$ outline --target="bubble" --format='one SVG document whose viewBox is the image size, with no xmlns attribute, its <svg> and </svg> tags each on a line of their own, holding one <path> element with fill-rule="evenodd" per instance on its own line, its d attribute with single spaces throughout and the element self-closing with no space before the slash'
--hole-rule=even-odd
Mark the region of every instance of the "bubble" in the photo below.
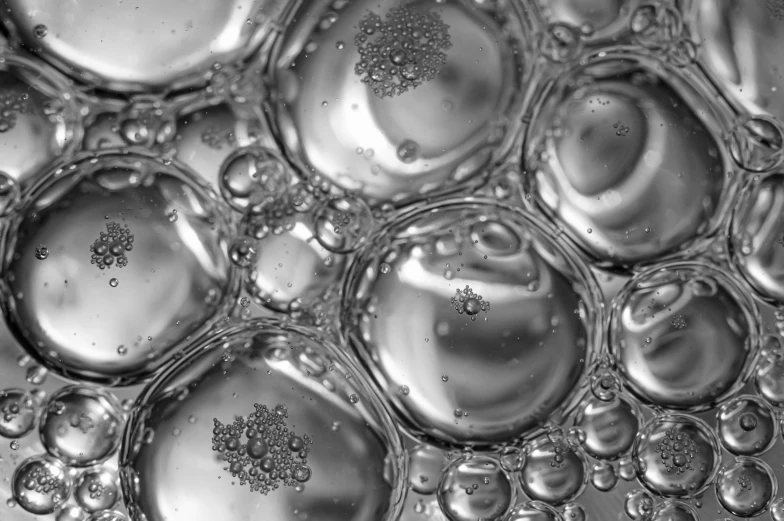
<svg viewBox="0 0 784 521">
<path fill-rule="evenodd" d="M 101 470 L 97 470 L 87 471 L 81 475 L 76 483 L 74 493 L 74 497 L 81 508 L 90 513 L 113 508 L 119 500 L 120 496 L 118 479 L 113 473 L 105 469 Z"/>
<path fill-rule="evenodd" d="M 424 207 L 395 220 L 368 241 L 382 246 L 365 252 L 354 261 L 344 293 L 342 322 L 356 352 L 374 369 L 374 375 L 404 423 L 441 440 L 459 443 L 501 443 L 532 430 L 574 397 L 574 386 L 587 368 L 586 362 L 598 345 L 591 324 L 600 322 L 601 305 L 595 302 L 594 283 L 569 251 L 550 241 L 556 234 L 537 219 L 490 201 L 446 200 Z M 486 320 L 471 321 L 471 315 L 456 312 L 451 300 L 457 289 L 467 286 L 494 305 Z M 463 266 L 455 280 L 443 279 L 445 265 Z M 391 264 L 391 273 L 379 275 L 380 262 Z M 395 391 L 406 384 L 411 390 L 405 398 Z M 455 424 L 456 408 L 469 415 Z M 527 290 L 532 281 L 539 283 L 536 291 Z M 521 388 L 520 375 L 525 374 L 525 387 Z"/>
<path fill-rule="evenodd" d="M 409 451 L 409 476 L 411 488 L 418 494 L 427 495 L 435 493 L 439 484 L 439 480 L 445 467 L 447 462 L 444 452 L 434 447 L 427 445 L 418 445 Z"/>
<path fill-rule="evenodd" d="M 548 10 L 548 19 L 568 24 L 574 27 L 580 27 L 581 37 L 593 40 L 602 40 L 612 36 L 626 29 L 630 15 L 628 6 L 632 3 L 625 0 L 614 0 L 597 2 L 589 5 L 579 0 L 541 0 L 538 2 Z"/>
<path fill-rule="evenodd" d="M 780 406 L 784 405 L 784 360 L 776 358 L 762 360 L 756 370 L 754 383 L 757 390 L 765 399 L 775 406 Z"/>
<path fill-rule="evenodd" d="M 86 515 L 80 507 L 67 505 L 62 508 L 57 514 L 54 521 L 85 521 Z"/>
<path fill-rule="evenodd" d="M 106 511 L 97 512 L 91 515 L 86 521 L 128 521 L 127 517 L 123 514 L 117 511 L 105 510 Z"/>
<path fill-rule="evenodd" d="M 40 434 L 43 445 L 50 454 L 71 466 L 82 467 L 90 466 L 106 460 L 116 451 L 119 445 L 124 422 L 121 406 L 114 396 L 104 391 L 77 385 L 65 387 L 53 394 L 40 420 Z"/>
<path fill-rule="evenodd" d="M 519 476 L 522 487 L 528 497 L 555 505 L 561 505 L 574 500 L 582 493 L 588 480 L 587 462 L 582 450 L 579 446 L 575 447 L 560 439 L 554 441 L 544 438 L 534 443 L 531 447 Z"/>
<path fill-rule="evenodd" d="M 12 480 L 12 489 L 13 497 L 20 506 L 32 514 L 43 515 L 52 513 L 65 503 L 71 494 L 73 484 L 70 476 L 66 468 L 60 461 L 44 456 L 34 456 L 22 462 L 15 470 Z"/>
<path fill-rule="evenodd" d="M 227 504 L 232 505 L 231 517 L 251 518 L 261 511 L 270 519 L 289 519 L 293 510 L 314 519 L 324 516 L 324 497 L 329 497 L 329 509 L 350 520 L 368 514 L 374 519 L 396 519 L 403 505 L 408 482 L 407 459 L 401 440 L 386 410 L 363 376 L 335 344 L 315 331 L 295 326 L 284 326 L 274 319 L 250 319 L 200 340 L 184 357 L 158 376 L 146 389 L 130 424 L 120 462 L 121 479 L 129 508 L 150 521 L 186 521 L 225 518 Z M 303 357 L 319 357 L 332 369 L 310 377 L 301 361 Z M 150 432 L 170 432 L 172 425 L 184 426 L 179 436 L 146 435 Z M 294 435 L 302 439 L 303 452 L 291 453 L 290 445 L 300 446 Z M 215 419 L 188 424 L 189 416 Z M 200 502 L 171 500 L 178 497 L 200 497 Z M 359 397 L 356 404 L 349 407 L 350 395 Z M 305 480 L 304 487 L 283 484 Z M 339 431 L 331 428 L 338 421 Z"/>
<path fill-rule="evenodd" d="M 0 218 L 14 210 L 19 201 L 20 195 L 20 189 L 18 183 L 6 173 L 0 170 Z"/>
<path fill-rule="evenodd" d="M 661 265 L 639 274 L 622 289 L 613 303 L 609 341 L 611 352 L 617 357 L 618 368 L 629 390 L 645 403 L 683 410 L 704 410 L 721 401 L 741 387 L 752 371 L 754 358 L 759 346 L 759 331 L 754 317 L 758 313 L 756 305 L 732 278 L 705 263 L 697 262 L 678 262 Z M 688 327 L 676 328 L 670 321 L 675 313 L 688 321 Z"/>
<path fill-rule="evenodd" d="M 258 253 L 257 242 L 248 237 L 241 237 L 236 239 L 235 239 L 230 248 L 229 253 L 231 260 L 237 267 L 244 268 L 248 268 L 256 261 Z"/>
<path fill-rule="evenodd" d="M 639 482 L 652 492 L 667 497 L 681 497 L 697 495 L 706 489 L 711 483 L 717 472 L 720 461 L 720 450 L 718 441 L 709 426 L 697 418 L 680 414 L 664 414 L 653 418 L 647 422 L 636 438 L 632 451 L 635 468 Z"/>
<path fill-rule="evenodd" d="M 737 457 L 734 462 L 722 467 L 716 479 L 716 495 L 723 507 L 732 514 L 745 518 L 758 516 L 767 510 L 776 496 L 777 490 L 777 483 L 776 478 L 770 466 L 760 459 L 748 457 Z"/>
<path fill-rule="evenodd" d="M 333 198 L 317 208 L 313 217 L 313 223 L 315 230 L 315 236 L 319 243 L 328 250 L 335 253 L 351 253 L 364 245 L 373 229 L 373 219 L 370 209 L 362 199 L 350 196 Z"/>
<path fill-rule="evenodd" d="M 727 145 L 732 157 L 739 166 L 753 172 L 761 172 L 769 170 L 777 166 L 782 161 L 782 148 L 784 144 L 784 136 L 775 119 L 765 116 L 749 116 L 741 119 L 733 128 L 727 141 Z"/>
<path fill-rule="evenodd" d="M 26 187 L 38 179 L 42 171 L 55 159 L 66 159 L 74 152 L 81 138 L 82 132 L 79 111 L 75 101 L 76 97 L 68 83 L 46 65 L 17 55 L 0 55 L 0 161 L 0 216 L 4 212 L 15 190 Z M 8 188 L 2 178 L 11 179 L 15 183 Z"/>
<path fill-rule="evenodd" d="M 771 448 L 776 439 L 777 427 L 774 410 L 761 399 L 754 396 L 746 395 L 735 398 L 722 406 L 717 415 L 717 433 L 724 447 L 735 455 L 751 456 L 762 454 Z"/>
<path fill-rule="evenodd" d="M 607 462 L 597 462 L 592 467 L 590 473 L 590 479 L 593 486 L 598 490 L 603 492 L 607 492 L 613 489 L 618 482 L 618 472 L 612 464 Z"/>
<path fill-rule="evenodd" d="M 48 34 L 48 30 L 46 26 L 42 24 L 37 24 L 33 29 L 33 34 L 36 38 L 40 39 L 44 38 Z"/>
<path fill-rule="evenodd" d="M 649 521 L 699 521 L 699 517 L 692 507 L 685 503 L 678 501 L 667 500 L 658 505 L 654 510 Z"/>
<path fill-rule="evenodd" d="M 52 12 L 48 0 L 12 0 L 8 5 L 9 12 L 6 20 L 15 43 L 28 47 L 39 57 L 54 65 L 77 81 L 109 89 L 130 92 L 161 90 L 205 83 L 204 72 L 215 62 L 229 63 L 240 62 L 255 51 L 269 28 L 268 24 L 246 24 L 245 19 L 254 19 L 263 12 L 267 20 L 280 16 L 281 7 L 267 1 L 250 4 L 234 0 L 227 2 L 214 1 L 203 5 L 204 9 L 194 10 L 183 5 L 162 10 L 154 3 L 108 5 L 104 4 L 91 5 L 76 4 L 65 13 Z M 49 29 L 46 38 L 41 39 L 36 31 L 39 21 L 44 21 Z M 29 16 L 25 13 L 41 13 L 40 17 Z"/>
<path fill-rule="evenodd" d="M 564 521 L 564 517 L 555 509 L 543 502 L 539 501 L 526 501 L 515 505 L 504 519 L 504 521 Z"/>
<path fill-rule="evenodd" d="M 587 516 L 585 511 L 581 505 L 574 503 L 570 503 L 565 506 L 563 510 L 563 519 L 570 521 L 587 521 Z"/>
<path fill-rule="evenodd" d="M 784 499 L 779 498 L 774 501 L 770 506 L 769 510 L 771 517 L 774 521 L 784 521 Z"/>
<path fill-rule="evenodd" d="M 503 153 L 498 146 L 509 141 L 515 133 L 514 118 L 505 117 L 518 111 L 530 70 L 523 35 L 531 33 L 521 9 L 501 2 L 485 3 L 482 7 L 458 2 L 407 4 L 398 5 L 362 0 L 345 4 L 327 32 L 304 22 L 322 17 L 323 7 L 311 3 L 301 4 L 292 16 L 292 22 L 272 56 L 272 129 L 290 157 L 295 157 L 308 170 L 357 195 L 377 201 L 398 201 L 422 198 L 426 194 L 438 193 L 459 184 L 473 184 L 492 158 Z M 335 50 L 335 41 L 346 43 L 344 51 Z M 443 110 L 442 101 L 449 100 L 453 110 Z"/>
<path fill-rule="evenodd" d="M 0 436 L 13 439 L 20 438 L 28 433 L 34 428 L 37 414 L 37 408 L 32 396 L 29 392 L 19 389 L 4 389 L 0 394 Z"/>
<path fill-rule="evenodd" d="M 575 58 L 582 50 L 582 42 L 578 30 L 568 24 L 562 23 L 551 23 L 548 27 L 546 32 L 542 32 L 539 42 L 539 50 L 543 56 L 552 61 L 558 63 L 565 63 Z"/>
<path fill-rule="evenodd" d="M 631 447 L 642 423 L 642 414 L 634 402 L 622 395 L 618 395 L 610 401 L 603 401 L 594 397 L 587 398 L 575 417 L 574 424 L 582 429 L 585 434 L 584 449 L 590 455 L 599 459 L 615 460 L 627 453 Z"/>
<path fill-rule="evenodd" d="M 171 164 L 137 153 L 106 151 L 77 159 L 63 170 L 53 170 L 27 197 L 25 206 L 11 224 L 16 240 L 6 253 L 1 273 L 8 291 L 3 294 L 5 316 L 23 347 L 56 373 L 83 380 L 109 384 L 132 383 L 150 375 L 180 349 L 188 337 L 203 333 L 232 304 L 238 284 L 227 253 L 228 224 L 214 195 L 204 190 L 190 175 Z M 53 252 L 47 262 L 30 262 L 35 247 L 43 243 Z M 113 289 L 108 283 L 109 272 L 122 267 L 123 284 Z M 165 213 L 172 205 L 179 209 L 177 226 L 172 226 Z M 124 357 L 117 353 L 118 344 L 129 347 Z"/>
<path fill-rule="evenodd" d="M 45 260 L 49 255 L 49 250 L 46 246 L 42 245 L 39 245 L 39 246 L 35 248 L 35 257 L 39 260 Z"/>
<path fill-rule="evenodd" d="M 291 184 L 291 172 L 284 159 L 272 150 L 256 146 L 239 148 L 229 155 L 221 165 L 219 175 L 219 184 L 221 193 L 228 204 L 241 213 L 250 207 L 267 201 L 276 199 L 283 195 Z"/>
<path fill-rule="evenodd" d="M 620 377 L 614 372 L 605 370 L 596 372 L 591 378 L 591 390 L 594 396 L 600 400 L 605 401 L 613 401 L 618 392 L 620 392 L 622 384 Z"/>
<path fill-rule="evenodd" d="M 625 497 L 624 510 L 628 517 L 634 521 L 648 520 L 653 512 L 655 503 L 652 497 L 647 491 L 638 489 L 627 493 Z"/>
<path fill-rule="evenodd" d="M 563 76 L 544 100 L 529 126 L 525 169 L 532 174 L 524 177 L 525 191 L 534 195 L 533 205 L 558 221 L 566 233 L 600 266 L 619 268 L 654 261 L 688 248 L 710 230 L 716 228 L 728 205 L 730 186 L 723 173 L 730 168 L 721 152 L 721 144 L 710 130 L 717 126 L 710 112 L 685 102 L 698 96 L 678 74 L 663 76 L 654 72 L 659 65 L 607 57 L 594 59 Z"/>
<path fill-rule="evenodd" d="M 514 490 L 509 478 L 495 458 L 483 456 L 461 457 L 450 464 L 444 471 L 439 482 L 437 494 L 439 506 L 451 521 L 474 521 L 479 518 L 486 519 L 497 519 L 503 516 L 514 501 Z"/>
<path fill-rule="evenodd" d="M 500 465 L 507 472 L 516 472 L 521 471 L 525 460 L 525 456 L 518 446 L 510 445 L 505 445 L 501 451 L 499 458 Z"/>
</svg>

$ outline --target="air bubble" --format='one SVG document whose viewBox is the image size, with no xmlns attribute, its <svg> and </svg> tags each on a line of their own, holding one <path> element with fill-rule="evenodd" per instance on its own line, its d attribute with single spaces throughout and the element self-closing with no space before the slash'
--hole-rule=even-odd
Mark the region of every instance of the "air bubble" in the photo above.
<svg viewBox="0 0 784 521">
<path fill-rule="evenodd" d="M 723 507 L 732 514 L 746 518 L 758 516 L 767 510 L 775 498 L 777 491 L 777 481 L 772 469 L 768 464 L 756 458 L 740 457 L 733 462 L 722 468 L 716 479 L 716 495 Z"/>
<path fill-rule="evenodd" d="M 678 501 L 666 500 L 656 507 L 650 517 L 650 521 L 699 521 L 699 517 L 693 508 L 689 505 L 683 502 Z"/>
<path fill-rule="evenodd" d="M 34 456 L 22 462 L 15 470 L 12 480 L 12 490 L 13 496 L 17 503 L 28 512 L 38 515 L 51 514 L 66 502 L 70 497 L 73 485 L 71 478 L 66 468 L 60 461 L 44 456 Z"/>
<path fill-rule="evenodd" d="M 333 198 L 317 208 L 313 217 L 316 238 L 321 245 L 328 250 L 335 253 L 351 253 L 364 245 L 373 229 L 373 219 L 370 209 L 364 201 L 356 197 L 349 196 Z"/>
<path fill-rule="evenodd" d="M 251 207 L 273 201 L 281 197 L 288 189 L 291 183 L 291 174 L 289 168 L 283 159 L 276 153 L 269 149 L 253 146 L 238 149 L 226 158 L 220 168 L 219 177 L 219 186 L 224 199 L 236 210 L 242 212 Z"/>
<path fill-rule="evenodd" d="M 504 519 L 504 521 L 564 521 L 564 517 L 555 509 L 546 503 L 539 501 L 525 501 L 517 504 L 512 508 Z"/>
<path fill-rule="evenodd" d="M 120 498 L 119 485 L 117 477 L 111 472 L 105 469 L 99 469 L 84 472 L 79 478 L 74 489 L 74 497 L 77 502 L 86 512 L 90 513 L 113 508 Z"/>
<path fill-rule="evenodd" d="M 0 392 L 0 436 L 13 439 L 22 437 L 28 433 L 34 428 L 38 411 L 35 401 L 30 393 L 21 389 L 7 389 Z"/>
<path fill-rule="evenodd" d="M 634 490 L 625 495 L 624 510 L 628 517 L 634 521 L 647 521 L 650 517 L 654 509 L 655 504 L 653 498 L 647 491 L 641 490 Z"/>
<path fill-rule="evenodd" d="M 555 505 L 561 505 L 576 499 L 582 492 L 588 480 L 587 461 L 581 447 L 574 447 L 561 440 L 552 441 L 544 437 L 531 446 L 519 475 L 522 487 L 528 497 Z"/>
<path fill-rule="evenodd" d="M 248 268 L 256 261 L 258 253 L 258 249 L 257 242 L 248 237 L 240 237 L 233 242 L 230 248 L 229 253 L 231 260 L 237 267 L 244 268 Z"/>
<path fill-rule="evenodd" d="M 777 432 L 777 426 L 774 410 L 761 399 L 755 396 L 746 395 L 735 398 L 722 406 L 717 415 L 717 433 L 724 447 L 733 454 L 745 456 L 759 455 L 770 449 L 775 441 Z"/>
<path fill-rule="evenodd" d="M 782 161 L 782 149 L 784 145 L 784 136 L 781 129 L 775 120 L 768 116 L 751 116 L 740 119 L 736 124 L 727 139 L 727 145 L 733 158 L 738 165 L 752 172 L 763 172 L 775 168 Z"/>
<path fill-rule="evenodd" d="M 590 473 L 590 479 L 593 486 L 598 490 L 603 492 L 607 492 L 613 489 L 618 482 L 618 471 L 611 463 L 605 462 L 597 462 L 592 467 Z"/>
<path fill-rule="evenodd" d="M 444 452 L 438 449 L 428 445 L 418 445 L 409 452 L 409 475 L 410 485 L 412 489 L 419 494 L 427 495 L 435 493 L 439 484 L 439 480 L 446 466 L 447 461 Z"/>
<path fill-rule="evenodd" d="M 611 460 L 618 459 L 630 450 L 642 423 L 642 414 L 635 403 L 623 395 L 618 395 L 608 402 L 591 397 L 580 407 L 575 418 L 575 425 L 581 428 L 585 434 L 585 440 L 583 445 L 587 453 L 597 458 Z"/>
<path fill-rule="evenodd" d="M 496 459 L 485 456 L 463 457 L 456 460 L 445 469 L 438 485 L 438 504 L 451 521 L 474 521 L 478 519 L 498 519 L 504 516 L 514 500 L 514 490 L 509 478 Z M 473 489 L 471 493 L 466 492 Z"/>
</svg>

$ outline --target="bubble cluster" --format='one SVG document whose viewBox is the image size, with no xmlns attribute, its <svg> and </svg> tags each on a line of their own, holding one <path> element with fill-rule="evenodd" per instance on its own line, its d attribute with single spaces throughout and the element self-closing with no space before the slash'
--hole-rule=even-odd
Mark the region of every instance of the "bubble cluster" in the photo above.
<svg viewBox="0 0 784 521">
<path fill-rule="evenodd" d="M 487 313 L 491 304 L 484 300 L 481 296 L 474 293 L 470 286 L 466 286 L 464 290 L 456 289 L 456 295 L 451 298 L 451 303 L 455 310 L 460 314 L 465 314 L 470 316 L 472 321 L 476 319 L 476 315 L 482 312 Z"/>
<path fill-rule="evenodd" d="M 118 268 L 125 267 L 128 263 L 128 258 L 125 254 L 133 249 L 134 236 L 128 228 L 127 223 L 124 228 L 114 220 L 106 224 L 106 232 L 100 232 L 99 236 L 90 247 L 91 254 L 91 263 L 96 265 L 102 270 L 116 264 Z"/>
<path fill-rule="evenodd" d="M 359 30 L 353 39 L 361 59 L 355 66 L 355 73 L 362 77 L 362 82 L 373 90 L 377 97 L 397 96 L 417 87 L 423 83 L 433 80 L 441 70 L 447 59 L 446 51 L 452 47 L 449 32 L 449 27 L 442 19 L 438 12 L 433 10 L 420 10 L 406 6 L 390 8 L 383 19 L 377 14 L 371 11 L 359 22 Z"/>
<path fill-rule="evenodd" d="M 13 496 L 17 503 L 28 512 L 39 515 L 50 514 L 67 501 L 71 494 L 73 484 L 66 468 L 60 461 L 44 456 L 34 456 L 24 461 L 16 468 L 12 480 L 12 488 Z"/>
<path fill-rule="evenodd" d="M 272 411 L 264 405 L 254 404 L 256 411 L 245 418 L 241 417 L 228 426 L 221 423 L 218 419 L 214 419 L 213 451 L 220 453 L 229 466 L 225 468 L 232 476 L 240 478 L 240 485 L 248 484 L 251 490 L 266 495 L 269 491 L 277 489 L 280 484 L 293 487 L 308 481 L 311 476 L 311 470 L 306 463 L 313 441 L 306 433 L 301 437 L 288 430 L 284 419 L 288 416 L 286 405 L 279 404 Z M 243 433 L 247 439 L 243 444 L 242 437 Z"/>
</svg>

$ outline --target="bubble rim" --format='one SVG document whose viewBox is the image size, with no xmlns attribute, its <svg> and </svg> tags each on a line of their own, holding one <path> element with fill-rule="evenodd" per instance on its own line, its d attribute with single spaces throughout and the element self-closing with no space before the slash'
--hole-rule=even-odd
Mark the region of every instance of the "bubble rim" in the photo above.
<svg viewBox="0 0 784 521">
<path fill-rule="evenodd" d="M 451 168 L 444 168 L 444 178 L 438 187 L 423 193 L 419 188 L 402 196 L 387 198 L 375 198 L 362 193 L 362 189 L 350 190 L 343 187 L 334 177 L 315 170 L 298 150 L 300 143 L 298 136 L 294 140 L 296 147 L 290 145 L 286 136 L 294 126 L 286 103 L 281 101 L 274 95 L 263 102 L 263 117 L 276 149 L 280 151 L 299 178 L 306 183 L 315 179 L 328 181 L 333 194 L 358 192 L 372 210 L 388 204 L 398 209 L 434 198 L 479 190 L 490 181 L 490 172 L 502 166 L 520 147 L 524 133 L 524 113 L 531 102 L 533 89 L 537 86 L 538 67 L 531 41 L 523 36 L 535 32 L 536 23 L 524 1 L 513 0 L 509 1 L 489 2 L 485 5 L 467 0 L 454 0 L 457 4 L 468 10 L 477 10 L 498 24 L 498 30 L 510 47 L 507 58 L 510 64 L 504 65 L 517 88 L 506 94 L 506 104 L 495 111 L 496 117 L 488 119 L 482 131 L 490 134 L 494 123 L 505 121 L 504 137 L 493 146 L 478 147 L 471 155 L 488 152 L 488 157 L 484 164 L 474 168 L 471 174 L 456 180 L 454 175 L 464 163 L 473 161 L 471 156 L 466 157 Z M 296 44 L 297 54 L 287 47 L 297 35 L 289 29 L 302 11 L 311 8 L 307 0 L 296 0 L 283 20 L 285 28 L 276 37 L 264 59 L 264 83 L 269 92 L 276 93 L 280 73 L 300 55 L 306 44 L 304 40 Z M 413 4 L 417 0 L 402 0 L 401 5 Z M 511 23 L 515 31 L 508 30 Z M 522 51 L 514 54 L 514 48 Z M 386 1 L 392 6 L 394 2 Z"/>
<path fill-rule="evenodd" d="M 740 185 L 734 162 L 725 148 L 723 137 L 731 127 L 730 111 L 721 97 L 717 98 L 707 82 L 693 66 L 679 68 L 657 57 L 652 53 L 643 54 L 632 45 L 620 44 L 591 51 L 552 71 L 531 107 L 530 122 L 525 132 L 523 158 L 519 166 L 523 173 L 523 188 L 526 194 L 523 203 L 526 209 L 543 217 L 565 231 L 561 240 L 567 240 L 577 250 L 584 261 L 602 271 L 612 274 L 632 276 L 657 264 L 668 261 L 697 258 L 708 250 L 715 237 L 726 225 Z M 708 220 L 704 221 L 706 229 L 648 261 L 628 261 L 605 259 L 594 253 L 578 239 L 572 237 L 571 229 L 557 215 L 557 211 L 549 208 L 540 198 L 536 178 L 531 172 L 539 167 L 535 158 L 537 149 L 550 143 L 551 139 L 539 131 L 564 93 L 571 89 L 569 82 L 580 75 L 585 69 L 608 62 L 622 62 L 630 68 L 637 68 L 653 74 L 676 92 L 715 143 L 722 164 L 723 186 L 716 207 Z M 715 104 L 706 104 L 703 99 L 711 99 Z"/>
<path fill-rule="evenodd" d="M 757 319 L 760 315 L 758 306 L 734 277 L 723 272 L 719 266 L 704 258 L 668 261 L 654 265 L 638 273 L 625 283 L 612 300 L 608 316 L 606 335 L 609 353 L 613 358 L 613 364 L 624 382 L 624 386 L 642 405 L 680 412 L 701 412 L 709 410 L 726 401 L 741 390 L 753 375 L 759 361 L 763 335 L 761 323 Z M 745 345 L 746 357 L 743 367 L 734 383 L 723 392 L 714 397 L 710 402 L 692 406 L 682 406 L 671 404 L 659 404 L 648 398 L 636 383 L 630 380 L 618 360 L 618 354 L 621 349 L 617 344 L 616 340 L 624 326 L 620 323 L 619 311 L 631 295 L 638 290 L 638 285 L 656 277 L 657 275 L 679 269 L 694 271 L 707 271 L 736 301 L 748 324 L 748 333 Z"/>
<path fill-rule="evenodd" d="M 716 412 L 716 433 L 721 445 L 727 452 L 737 457 L 760 457 L 769 451 L 777 443 L 780 427 L 780 422 L 774 409 L 763 397 L 755 394 L 740 394 L 725 402 Z M 737 401 L 742 400 L 752 402 L 764 409 L 769 413 L 773 426 L 772 436 L 767 445 L 753 453 L 745 454 L 739 454 L 725 444 L 720 434 L 720 427 L 721 415 L 726 412 L 727 407 Z"/>
<path fill-rule="evenodd" d="M 195 338 L 208 331 L 219 322 L 221 316 L 227 316 L 233 308 L 241 288 L 240 272 L 228 258 L 228 238 L 235 235 L 235 224 L 231 218 L 232 214 L 210 186 L 185 165 L 175 160 L 164 160 L 148 149 L 132 147 L 102 149 L 98 151 L 82 151 L 71 157 L 56 162 L 34 183 L 25 190 L 15 212 L 8 219 L 0 220 L 0 311 L 10 332 L 24 351 L 43 367 L 70 382 L 98 384 L 108 387 L 125 387 L 147 382 L 171 359 Z M 77 368 L 64 369 L 33 347 L 35 342 L 27 340 L 24 324 L 14 318 L 16 311 L 15 298 L 8 298 L 9 293 L 4 273 L 8 264 L 12 262 L 16 244 L 16 233 L 23 220 L 22 212 L 36 201 L 39 196 L 55 185 L 66 181 L 73 185 L 92 175 L 96 169 L 91 167 L 80 172 L 78 166 L 113 157 L 129 161 L 134 158 L 143 160 L 153 164 L 202 194 L 206 203 L 210 203 L 218 226 L 223 228 L 228 279 L 222 303 L 218 304 L 212 317 L 199 327 L 170 346 L 152 369 L 141 370 L 115 377 L 88 373 Z M 74 170 L 66 172 L 73 165 Z"/>
<path fill-rule="evenodd" d="M 370 403 L 370 411 L 377 417 L 378 425 L 382 430 L 381 436 L 387 443 L 387 458 L 393 462 L 397 473 L 395 483 L 390 485 L 389 507 L 381 521 L 396 521 L 401 514 L 408 492 L 409 470 L 409 458 L 403 444 L 403 438 L 383 400 L 379 398 L 363 370 L 343 348 L 332 339 L 318 333 L 315 329 L 298 325 L 284 318 L 272 317 L 257 317 L 246 321 L 233 323 L 223 328 L 214 329 L 193 341 L 187 349 L 183 357 L 172 361 L 156 374 L 154 379 L 147 383 L 137 398 L 127 420 L 121 441 L 118 466 L 123 501 L 133 521 L 148 521 L 146 516 L 134 502 L 138 495 L 134 491 L 133 480 L 138 479 L 132 462 L 135 453 L 134 442 L 146 422 L 146 410 L 142 410 L 142 404 L 146 403 L 181 369 L 188 365 L 206 351 L 220 349 L 216 346 L 210 348 L 210 344 L 219 344 L 245 334 L 287 332 L 301 336 L 319 345 L 352 376 L 351 380 L 358 385 Z"/>
<path fill-rule="evenodd" d="M 423 204 L 415 204 L 401 211 L 374 232 L 366 242 L 366 246 L 351 258 L 339 284 L 340 311 L 338 321 L 338 333 L 341 344 L 346 347 L 370 376 L 371 381 L 397 421 L 401 430 L 418 441 L 428 443 L 436 447 L 449 449 L 465 447 L 486 448 L 500 447 L 506 443 L 469 440 L 459 441 L 441 433 L 425 432 L 417 428 L 403 407 L 399 407 L 395 393 L 388 393 L 383 390 L 389 386 L 373 360 L 370 351 L 354 333 L 351 326 L 355 315 L 352 309 L 351 302 L 357 286 L 361 281 L 367 265 L 378 256 L 369 245 L 385 245 L 397 227 L 401 229 L 418 219 L 434 211 L 444 211 L 465 208 L 487 207 L 512 213 L 528 224 L 546 240 L 550 241 L 549 246 L 560 254 L 574 272 L 575 283 L 583 286 L 581 292 L 577 292 L 586 314 L 582 321 L 586 329 L 586 354 L 581 375 L 563 401 L 550 413 L 549 418 L 559 417 L 569 414 L 579 405 L 585 393 L 590 391 L 590 376 L 596 361 L 608 352 L 605 334 L 606 311 L 602 292 L 592 272 L 569 244 L 561 244 L 551 239 L 560 235 L 550 223 L 522 209 L 486 196 L 445 197 Z M 507 442 L 534 437 L 544 431 L 543 426 L 537 426 L 509 438 Z"/>
<path fill-rule="evenodd" d="M 723 465 L 715 477 L 714 487 L 717 499 L 720 505 L 726 510 L 732 514 L 744 518 L 750 518 L 757 517 L 767 512 L 770 507 L 775 500 L 778 492 L 778 481 L 774 471 L 769 464 L 760 458 L 751 456 L 736 456 L 731 465 Z M 766 473 L 770 479 L 771 483 L 771 494 L 766 503 L 751 515 L 749 516 L 738 514 L 726 505 L 721 494 L 719 492 L 720 481 L 725 473 L 733 466 L 741 466 L 747 462 L 760 466 Z"/>
</svg>

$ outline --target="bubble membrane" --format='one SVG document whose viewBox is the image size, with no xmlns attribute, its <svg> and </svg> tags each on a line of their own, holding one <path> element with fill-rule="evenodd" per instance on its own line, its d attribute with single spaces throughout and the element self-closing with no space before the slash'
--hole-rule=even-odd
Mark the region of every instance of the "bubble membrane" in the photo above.
<svg viewBox="0 0 784 521">
<path fill-rule="evenodd" d="M 544 421 L 575 404 L 578 382 L 588 374 L 590 362 L 602 351 L 602 330 L 593 326 L 602 322 L 603 309 L 595 281 L 571 249 L 555 242 L 556 231 L 534 216 L 487 199 L 445 199 L 401 214 L 368 241 L 376 247 L 365 249 L 351 264 L 342 292 L 342 334 L 366 366 L 403 425 L 418 437 L 424 435 L 437 442 L 482 445 L 504 442 L 533 431 Z M 403 385 L 409 392 L 399 393 Z"/>
</svg>

